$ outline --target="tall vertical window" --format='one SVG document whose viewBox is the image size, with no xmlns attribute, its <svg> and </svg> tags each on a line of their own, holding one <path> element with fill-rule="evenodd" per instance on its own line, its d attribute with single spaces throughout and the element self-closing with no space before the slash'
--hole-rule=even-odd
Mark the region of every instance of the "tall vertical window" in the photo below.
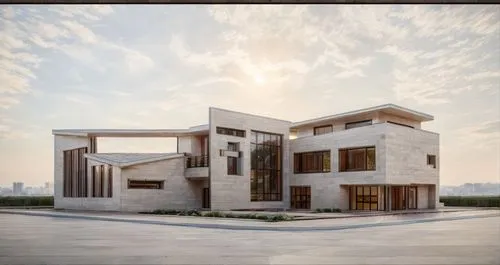
<svg viewBox="0 0 500 265">
<path fill-rule="evenodd" d="M 87 147 L 82 147 L 84 148 L 80 148 L 69 150 L 63 151 L 63 197 L 87 197 L 87 160 L 84 156 L 85 153 L 87 153 Z"/>
<path fill-rule="evenodd" d="M 99 165 L 97 166 L 92 166 L 92 197 L 112 197 L 112 165 Z"/>
<path fill-rule="evenodd" d="M 434 155 L 427 155 L 427 165 L 432 165 L 434 169 L 435 167 L 436 169 L 436 156 Z"/>
<path fill-rule="evenodd" d="M 329 133 L 333 132 L 333 128 L 332 125 L 324 125 L 326 126 L 322 126 L 314 127 L 314 135 L 320 135 Z"/>
<path fill-rule="evenodd" d="M 376 158 L 375 147 L 360 147 L 362 148 L 340 149 L 339 152 L 339 172 L 352 171 L 367 171 L 376 169 L 375 156 Z"/>
<path fill-rule="evenodd" d="M 251 131 L 251 201 L 282 201 L 282 135 L 264 132 Z"/>
<path fill-rule="evenodd" d="M 239 164 L 240 162 L 240 158 L 238 157 L 234 157 L 228 156 L 227 159 L 227 174 L 230 175 L 240 175 L 240 168 Z M 239 145 L 238 143 L 230 142 L 229 141 L 227 149 L 228 151 L 237 152 L 239 151 Z"/>
<path fill-rule="evenodd" d="M 330 172 L 331 167 L 330 152 L 329 150 L 327 151 L 323 151 L 300 153 L 294 153 L 294 173 L 319 173 Z"/>
</svg>

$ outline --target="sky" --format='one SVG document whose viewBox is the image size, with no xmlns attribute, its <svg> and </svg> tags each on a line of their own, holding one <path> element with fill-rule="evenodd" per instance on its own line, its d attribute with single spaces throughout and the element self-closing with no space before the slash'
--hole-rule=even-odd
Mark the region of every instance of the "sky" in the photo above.
<svg viewBox="0 0 500 265">
<path fill-rule="evenodd" d="M 52 129 L 89 128 L 181 128 L 208 123 L 208 107 L 212 106 L 293 121 L 298 121 L 388 103 L 392 103 L 433 115 L 435 120 L 423 124 L 423 129 L 438 132 L 440 136 L 441 184 L 452 185 L 468 182 L 498 182 L 500 172 L 500 6 L 476 5 L 296 5 L 249 6 L 227 5 L 93 5 L 0 5 L 0 186 L 12 186 L 12 181 L 23 181 L 27 185 L 40 185 L 53 179 L 53 142 Z M 119 151 L 175 152 L 175 139 L 105 139 L 99 142 L 99 152 Z"/>
</svg>

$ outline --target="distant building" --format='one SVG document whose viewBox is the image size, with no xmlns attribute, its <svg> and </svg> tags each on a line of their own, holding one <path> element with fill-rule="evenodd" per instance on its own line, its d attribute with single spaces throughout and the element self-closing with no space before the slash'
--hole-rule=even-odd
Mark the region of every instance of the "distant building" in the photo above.
<svg viewBox="0 0 500 265">
<path fill-rule="evenodd" d="M 24 183 L 22 182 L 14 182 L 13 185 L 13 194 L 16 195 L 21 195 L 23 191 L 24 187 Z"/>
<path fill-rule="evenodd" d="M 52 195 L 54 192 L 54 186 L 53 182 L 45 182 L 44 187 L 45 194 Z"/>
</svg>

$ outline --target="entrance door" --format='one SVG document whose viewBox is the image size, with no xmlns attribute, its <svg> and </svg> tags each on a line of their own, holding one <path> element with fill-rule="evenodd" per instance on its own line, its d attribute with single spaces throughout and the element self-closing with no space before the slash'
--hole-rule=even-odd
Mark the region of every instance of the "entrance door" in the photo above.
<svg viewBox="0 0 500 265">
<path fill-rule="evenodd" d="M 405 210 L 406 208 L 406 201 L 405 190 L 403 186 L 394 186 L 390 189 L 392 189 L 391 196 L 392 201 L 392 205 L 391 209 L 394 210 Z"/>
<path fill-rule="evenodd" d="M 311 207 L 311 190 L 310 186 L 290 186 L 291 202 L 291 208 L 294 209 L 310 209 Z"/>
<path fill-rule="evenodd" d="M 210 209 L 210 189 L 208 188 L 203 188 L 202 206 L 202 208 L 208 209 L 209 207 Z"/>
</svg>

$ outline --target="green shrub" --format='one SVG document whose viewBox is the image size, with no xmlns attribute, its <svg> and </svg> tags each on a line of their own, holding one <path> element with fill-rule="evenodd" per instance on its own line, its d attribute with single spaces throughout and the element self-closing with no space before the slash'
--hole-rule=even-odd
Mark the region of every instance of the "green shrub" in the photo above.
<svg viewBox="0 0 500 265">
<path fill-rule="evenodd" d="M 293 220 L 293 217 L 289 216 L 285 214 L 276 214 L 270 215 L 251 213 L 250 214 L 242 213 L 242 214 L 230 212 L 226 213 L 218 211 L 210 211 L 202 213 L 197 210 L 185 210 L 181 211 L 177 210 L 169 210 L 159 209 L 154 211 L 146 212 L 139 212 L 145 214 L 168 215 L 189 216 L 217 217 L 220 218 L 230 218 L 251 219 L 255 219 L 262 220 L 270 222 L 274 222 L 283 221 Z"/>
<path fill-rule="evenodd" d="M 3 206 L 19 207 L 22 206 L 54 206 L 54 200 L 53 196 L 7 196 L 5 197 L 0 197 L 0 207 Z"/>
<path fill-rule="evenodd" d="M 442 196 L 440 198 L 440 202 L 444 203 L 445 206 L 450 206 L 473 207 L 500 207 L 500 196 Z"/>
<path fill-rule="evenodd" d="M 324 208 L 322 209 L 318 208 L 314 211 L 317 213 L 330 213 L 332 212 L 336 213 L 341 212 L 341 209 L 337 208 Z"/>
</svg>

